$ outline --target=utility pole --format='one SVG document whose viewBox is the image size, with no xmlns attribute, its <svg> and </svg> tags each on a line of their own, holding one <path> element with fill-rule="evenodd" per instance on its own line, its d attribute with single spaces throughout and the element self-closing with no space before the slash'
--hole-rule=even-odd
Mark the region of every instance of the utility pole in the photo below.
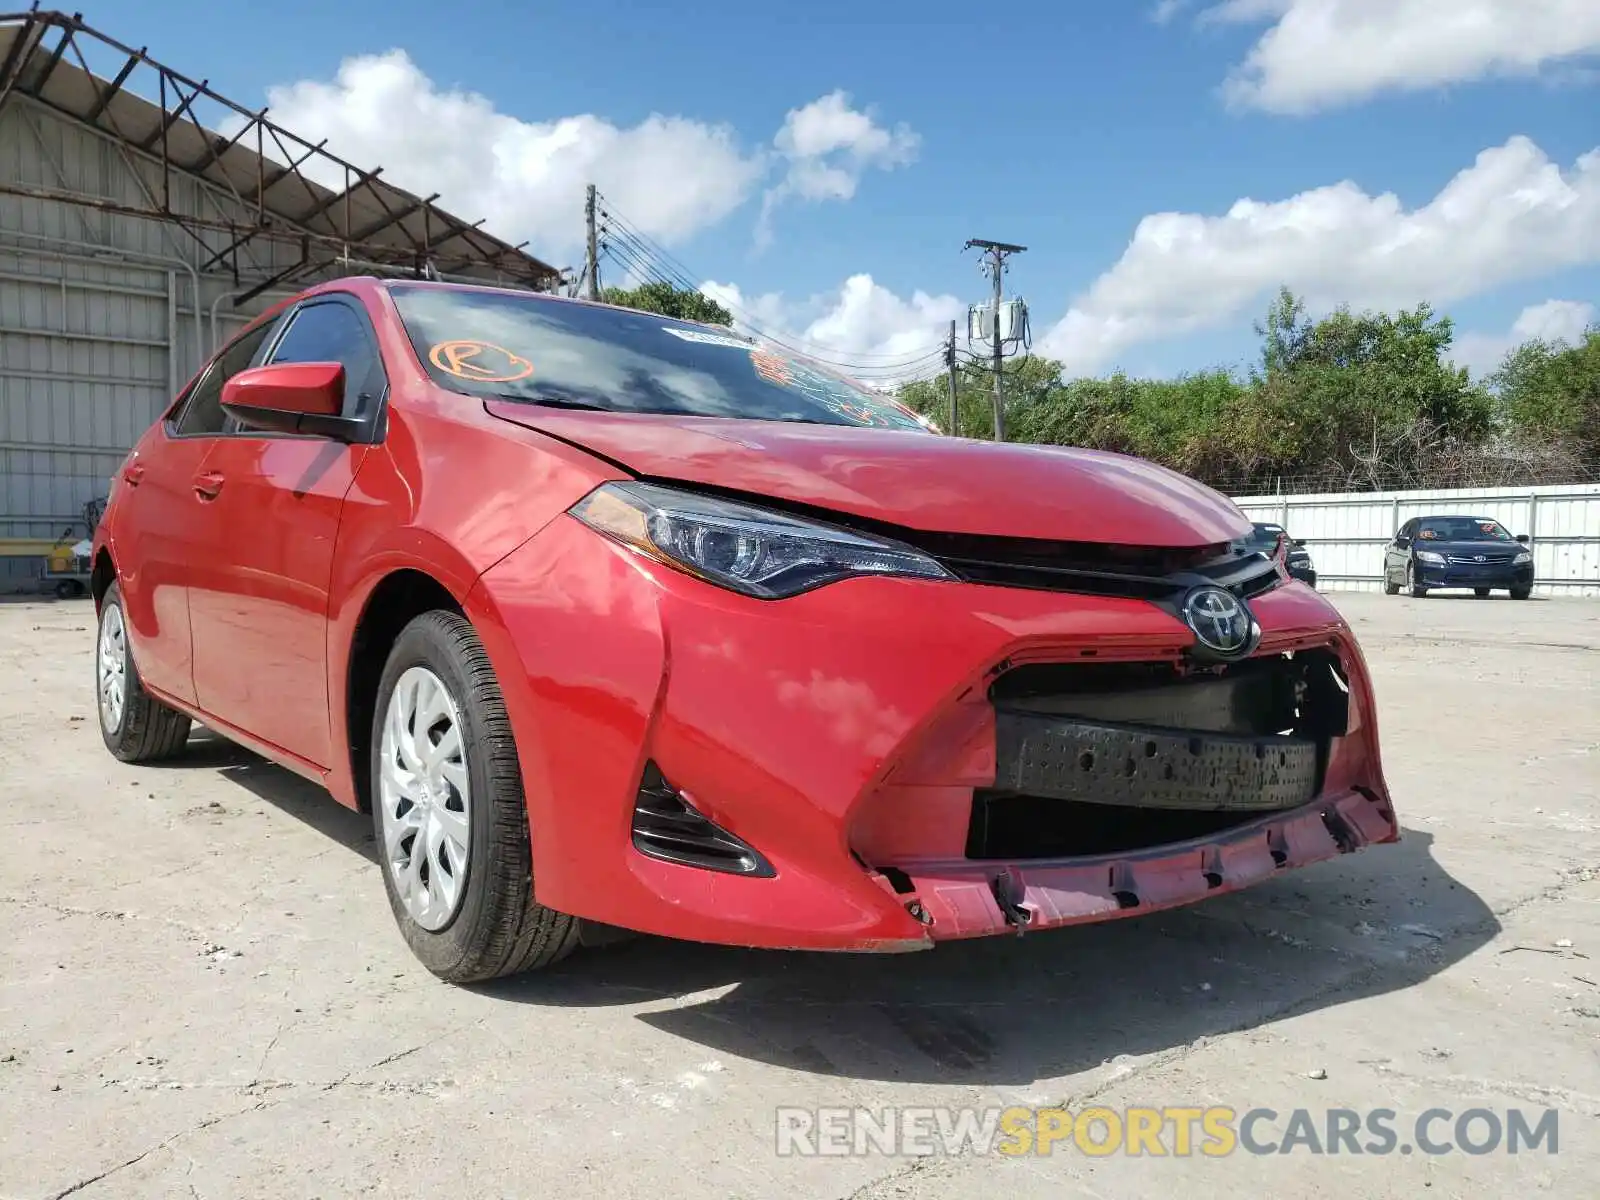
<svg viewBox="0 0 1600 1200">
<path fill-rule="evenodd" d="M 587 188 L 585 209 L 587 253 L 586 272 L 588 283 L 588 298 L 597 301 L 601 298 L 599 275 L 597 232 L 597 191 L 595 185 L 589 184 Z"/>
<path fill-rule="evenodd" d="M 953 318 L 950 323 L 949 337 L 946 349 L 946 362 L 948 369 L 950 412 L 950 421 L 949 436 L 960 437 L 958 402 L 958 382 L 956 348 L 957 322 Z"/>
<path fill-rule="evenodd" d="M 987 259 L 986 269 L 991 273 L 993 282 L 993 306 L 991 317 L 994 427 L 996 441 L 1004 441 L 1001 318 L 1001 307 L 1003 300 L 1003 276 L 1006 258 L 1012 254 L 1024 252 L 1027 247 L 981 239 L 969 239 L 963 249 L 978 248 L 984 251 Z"/>
</svg>

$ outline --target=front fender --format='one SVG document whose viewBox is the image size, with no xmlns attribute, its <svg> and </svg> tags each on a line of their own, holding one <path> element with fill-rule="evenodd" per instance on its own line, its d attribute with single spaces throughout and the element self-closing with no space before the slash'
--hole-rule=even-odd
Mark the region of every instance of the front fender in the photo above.
<svg viewBox="0 0 1600 1200">
<path fill-rule="evenodd" d="M 414 571 L 432 579 L 462 607 L 483 573 L 529 540 L 609 474 L 603 463 L 522 430 L 509 436 L 431 407 L 413 409 L 393 408 L 384 446 L 365 458 L 344 500 L 329 586 L 326 657 L 331 730 L 335 747 L 360 744 L 359 731 L 349 729 L 351 662 L 356 637 L 379 585 L 397 572 Z M 331 766 L 326 783 L 337 799 L 353 808 L 357 803 L 354 766 L 347 753 Z"/>
</svg>

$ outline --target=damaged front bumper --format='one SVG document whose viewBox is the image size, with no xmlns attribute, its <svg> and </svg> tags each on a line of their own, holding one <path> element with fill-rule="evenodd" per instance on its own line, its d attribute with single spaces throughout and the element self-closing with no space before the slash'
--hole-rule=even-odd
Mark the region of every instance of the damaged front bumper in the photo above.
<svg viewBox="0 0 1600 1200">
<path fill-rule="evenodd" d="M 775 604 L 735 596 L 626 552 L 565 517 L 485 574 L 466 602 L 505 694 L 524 774 L 536 895 L 543 905 L 606 925 L 689 940 L 771 948 L 866 951 L 919 950 L 939 941 L 1115 918 L 1196 901 L 1399 835 L 1381 773 L 1370 686 L 1358 646 L 1337 611 L 1302 583 L 1287 583 L 1250 601 L 1263 633 L 1253 659 L 1187 676 L 1191 631 L 1167 611 L 1139 600 L 1008 587 L 889 579 L 853 579 Z"/>
<path fill-rule="evenodd" d="M 898 869 L 877 873 L 873 879 L 925 927 L 929 942 L 1040 930 L 1138 915 L 1180 906 L 1248 887 L 1283 873 L 1398 838 L 1389 806 L 1364 792 L 1349 790 L 1205 839 L 1128 854 L 1082 859 L 995 864 L 964 861 L 916 864 L 913 875 Z"/>
</svg>

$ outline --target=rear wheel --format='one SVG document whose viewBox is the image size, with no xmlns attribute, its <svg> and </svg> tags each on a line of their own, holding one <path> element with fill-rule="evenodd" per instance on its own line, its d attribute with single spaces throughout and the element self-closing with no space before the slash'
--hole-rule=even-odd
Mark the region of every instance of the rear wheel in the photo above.
<svg viewBox="0 0 1600 1200">
<path fill-rule="evenodd" d="M 1531 586 L 1527 587 L 1515 587 L 1510 590 L 1511 598 L 1515 600 L 1526 600 L 1530 598 L 1532 590 Z"/>
<path fill-rule="evenodd" d="M 1425 597 L 1428 589 L 1417 582 L 1415 574 L 1414 564 L 1408 561 L 1405 570 L 1405 583 L 1412 596 L 1418 598 Z"/>
<path fill-rule="evenodd" d="M 577 943 L 577 921 L 534 900 L 526 804 L 519 762 L 504 704 L 484 650 L 470 624 L 455 613 L 436 610 L 417 617 L 400 633 L 380 679 L 372 735 L 373 810 L 385 885 L 396 921 L 413 952 L 434 975 L 453 983 L 477 982 L 548 965 L 566 956 Z"/>
<path fill-rule="evenodd" d="M 1491 593 L 1491 589 L 1486 587 L 1474 588 L 1474 595 L 1479 598 L 1485 598 L 1489 597 Z"/>
<path fill-rule="evenodd" d="M 185 747 L 191 728 L 190 718 L 157 700 L 145 690 L 134 663 L 128 640 L 124 608 L 117 584 L 113 583 L 101 601 L 96 654 L 96 692 L 100 726 L 105 745 L 118 760 L 130 763 L 152 762 L 172 757 Z"/>
</svg>

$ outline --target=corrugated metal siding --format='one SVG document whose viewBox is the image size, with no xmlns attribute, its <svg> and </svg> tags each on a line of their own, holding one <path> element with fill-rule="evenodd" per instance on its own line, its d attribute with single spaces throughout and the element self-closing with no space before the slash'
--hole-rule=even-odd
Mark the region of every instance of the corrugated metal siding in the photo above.
<svg viewBox="0 0 1600 1200">
<path fill-rule="evenodd" d="M 1600 484 L 1501 489 L 1475 489 L 1235 498 L 1252 520 L 1281 522 L 1294 538 L 1304 539 L 1316 565 L 1320 586 L 1342 590 L 1381 591 L 1384 547 L 1404 522 L 1420 516 L 1456 514 L 1496 519 L 1514 534 L 1529 534 L 1534 560 L 1537 595 L 1600 596 Z"/>
<path fill-rule="evenodd" d="M 80 515 L 86 502 L 104 497 L 109 477 L 127 451 L 212 350 L 212 314 L 223 341 L 283 292 L 272 293 L 236 311 L 227 297 L 240 289 L 229 274 L 200 275 L 197 298 L 194 271 L 210 255 L 190 235 L 172 225 L 10 196 L 0 198 L 0 537 L 53 538 Z M 159 170 L 105 139 L 53 116 L 20 96 L 0 110 L 0 179 L 143 205 L 162 200 Z M 170 197 L 172 208 L 226 219 L 247 220 L 234 200 L 175 177 Z M 0 558 L 0 591 L 35 587 L 41 561 Z M 296 256 L 284 247 L 261 246 L 250 266 L 258 272 L 288 265 Z"/>
<path fill-rule="evenodd" d="M 0 536 L 42 537 L 59 535 L 89 500 L 104 496 L 108 477 L 130 445 L 159 414 L 169 397 L 169 276 L 166 271 L 47 259 L 22 251 L 0 250 Z M 38 561 L 3 559 L 5 582 L 14 583 L 36 574 Z"/>
</svg>

